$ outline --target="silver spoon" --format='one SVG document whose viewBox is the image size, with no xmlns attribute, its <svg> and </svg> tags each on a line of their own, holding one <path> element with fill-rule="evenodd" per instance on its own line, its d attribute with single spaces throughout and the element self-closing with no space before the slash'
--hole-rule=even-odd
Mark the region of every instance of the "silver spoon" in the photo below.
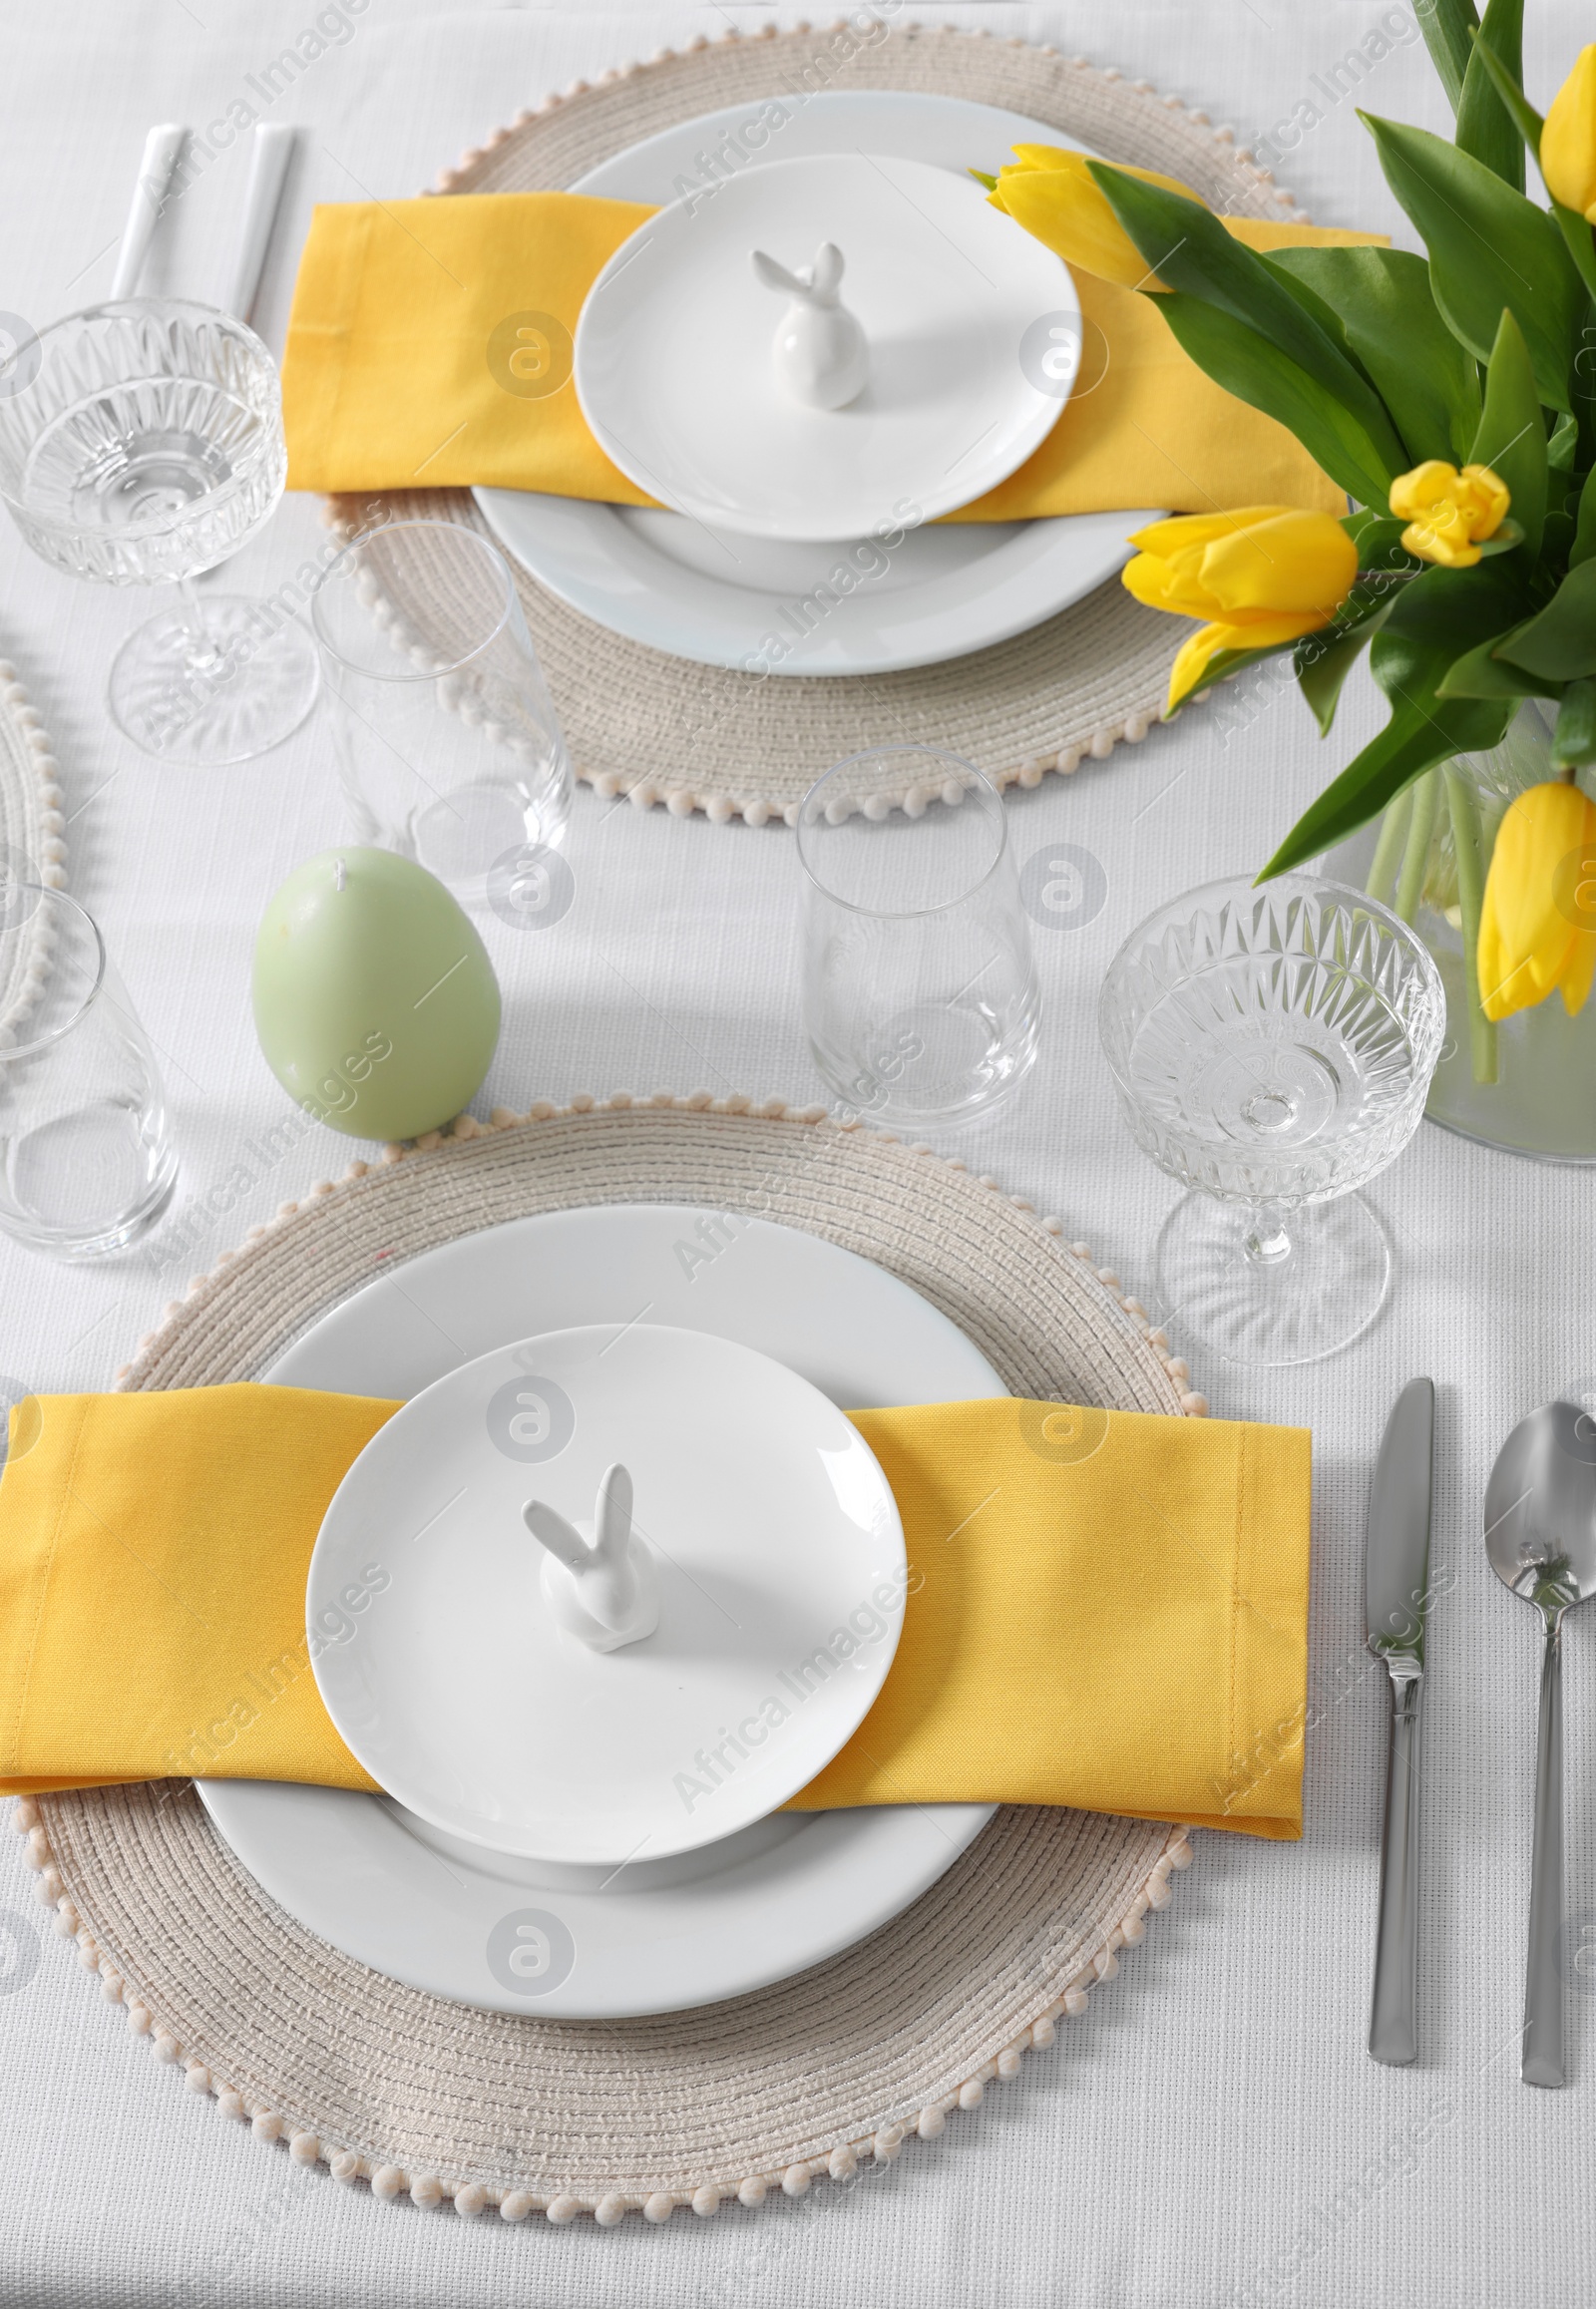
<svg viewBox="0 0 1596 2309">
<path fill-rule="evenodd" d="M 1484 1535 L 1491 1567 L 1511 1590 L 1540 1608 L 1546 1637 L 1541 1680 L 1532 1880 L 1521 2075 L 1526 2084 L 1551 2087 L 1564 2083 L 1562 1978 L 1558 1962 L 1558 1940 L 1563 1921 L 1561 1627 L 1565 1613 L 1596 1593 L 1596 1428 L 1587 1412 L 1560 1400 L 1533 1411 L 1512 1430 L 1496 1459 L 1485 1494 Z"/>
</svg>

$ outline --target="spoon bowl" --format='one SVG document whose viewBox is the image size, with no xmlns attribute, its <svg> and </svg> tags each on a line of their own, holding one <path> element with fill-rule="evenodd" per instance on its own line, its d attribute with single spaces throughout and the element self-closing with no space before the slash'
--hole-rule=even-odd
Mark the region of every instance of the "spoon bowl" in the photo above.
<svg viewBox="0 0 1596 2309">
<path fill-rule="evenodd" d="M 1515 1426 L 1498 1454 L 1485 1492 L 1484 1537 L 1491 1568 L 1512 1592 L 1540 1609 L 1545 1631 L 1538 1741 L 1535 1831 L 1521 2076 L 1526 2084 L 1557 2087 L 1564 2082 L 1562 1984 L 1556 1956 L 1563 1914 L 1561 1629 L 1565 1614 L 1596 1593 L 1596 1430 L 1585 1411 L 1559 1400 L 1536 1409 Z"/>
</svg>

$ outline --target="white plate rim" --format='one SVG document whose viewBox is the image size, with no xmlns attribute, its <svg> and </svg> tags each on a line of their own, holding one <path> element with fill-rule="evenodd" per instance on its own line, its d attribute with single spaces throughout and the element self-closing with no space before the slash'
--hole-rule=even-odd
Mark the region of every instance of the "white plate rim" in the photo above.
<svg viewBox="0 0 1596 2309">
<path fill-rule="evenodd" d="M 788 1845 L 801 1883 L 819 1881 L 839 1862 L 839 1880 L 819 1924 L 796 1938 L 771 1929 L 771 1918 L 798 1913 L 799 1903 L 760 1888 L 773 1871 L 757 1862 L 736 1901 L 720 1890 L 692 1923 L 695 1968 L 668 1993 L 627 1978 L 623 1963 L 598 1998 L 579 1984 L 529 2005 L 504 1993 L 481 1964 L 463 1956 L 464 1937 L 504 1911 L 504 1880 L 468 1867 L 441 1867 L 373 1796 L 355 1792 L 234 1779 L 196 1783 L 222 1840 L 273 1900 L 306 1929 L 356 1960 L 426 1993 L 489 2010 L 575 2019 L 628 2018 L 708 2004 L 760 1989 L 839 1953 L 886 1923 L 939 1879 L 994 1816 L 995 1804 L 878 1807 L 807 1814 Z M 967 1359 L 963 1392 L 998 1394 L 1007 1389 L 964 1334 L 901 1279 L 824 1237 L 756 1218 L 747 1227 L 837 1264 L 840 1275 L 866 1270 L 875 1283 L 935 1319 L 927 1329 Z M 333 1368 L 344 1327 L 396 1275 L 386 1270 L 307 1323 L 259 1376 L 268 1383 L 347 1386 L 346 1368 Z M 535 1246 L 545 1226 L 644 1219 L 689 1230 L 700 1220 L 724 1233 L 724 1216 L 690 1204 L 592 1205 L 533 1215 L 449 1241 L 404 1263 L 405 1274 L 453 1262 L 463 1247 L 526 1230 Z M 384 1338 L 390 1361 L 366 1373 L 362 1392 L 403 1393 L 406 1342 Z M 408 1907 L 383 1889 L 403 1882 L 411 1887 Z M 758 1915 L 761 1937 L 749 1937 L 749 1915 Z"/>
</svg>

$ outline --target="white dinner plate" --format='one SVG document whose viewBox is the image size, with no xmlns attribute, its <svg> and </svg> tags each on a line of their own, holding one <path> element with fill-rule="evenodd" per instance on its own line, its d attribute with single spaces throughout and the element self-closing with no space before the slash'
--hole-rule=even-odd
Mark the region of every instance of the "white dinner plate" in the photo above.
<svg viewBox="0 0 1596 2309">
<path fill-rule="evenodd" d="M 575 335 L 574 379 L 588 426 L 615 466 L 669 509 L 738 536 L 853 541 L 906 518 L 931 521 L 984 495 L 1030 457 L 1058 419 L 1061 400 L 1030 373 L 1020 351 L 1033 324 L 1056 312 L 1078 332 L 1079 304 L 1064 261 L 991 205 L 979 184 L 925 163 L 858 152 L 777 159 L 671 202 L 636 228 L 608 259 L 585 298 Z M 842 408 L 811 407 L 783 388 L 772 346 L 792 300 L 757 277 L 750 255 L 762 249 L 793 273 L 828 242 L 842 247 L 844 303 L 864 330 L 870 363 L 865 386 Z"/>
<path fill-rule="evenodd" d="M 991 1805 L 918 1805 L 776 1815 L 695 1852 L 621 1868 L 562 1868 L 494 1853 L 452 1838 L 382 1797 L 307 1786 L 222 1779 L 198 1784 L 218 1831 L 268 1895 L 307 1929 L 362 1962 L 427 1992 L 495 2010 L 575 2018 L 630 2017 L 738 1996 L 820 1962 L 879 1928 L 939 1879 L 992 1815 Z M 765 1222 L 675 1206 L 601 1207 L 529 1218 L 458 1240 L 379 1276 L 312 1326 L 262 1376 L 274 1382 L 408 1399 L 462 1361 L 539 1331 L 589 1322 L 661 1321 L 737 1341 L 794 1368 L 839 1406 L 986 1398 L 1006 1392 L 991 1365 L 959 1329 L 895 1277 L 821 1239 Z"/>
<path fill-rule="evenodd" d="M 412 1398 L 365 1444 L 328 1505 L 308 1571 L 305 1624 L 323 1636 L 313 1673 L 333 1724 L 359 1762 L 401 1805 L 463 1840 L 546 1862 L 620 1865 L 697 1848 L 762 1819 L 804 1788 L 851 1737 L 879 1694 L 898 1642 L 907 1583 L 902 1525 L 891 1489 L 865 1439 L 828 1397 L 777 1360 L 703 1331 L 625 1321 L 557 1331 L 472 1358 Z M 630 1530 L 646 1551 L 658 1623 L 635 1641 L 599 1652 L 562 1625 L 553 1607 L 559 1571 L 522 1520 L 525 1503 L 540 1501 L 590 1543 L 601 1478 L 618 1461 L 630 1479 Z"/>
<path fill-rule="evenodd" d="M 1128 533 L 1157 516 L 1153 508 L 999 524 L 961 523 L 894 528 L 849 559 L 821 545 L 726 537 L 673 513 L 507 490 L 477 489 L 476 501 L 501 544 L 536 579 L 584 615 L 631 640 L 693 661 L 758 673 L 846 676 L 905 669 L 958 657 L 1026 631 L 1089 593 L 1125 564 Z M 1024 116 L 953 97 L 893 91 L 836 91 L 782 99 L 785 117 L 772 132 L 764 100 L 735 105 L 670 128 L 608 159 L 577 181 L 573 191 L 661 205 L 704 177 L 704 157 L 800 155 L 868 150 L 963 173 L 972 166 L 994 174 L 1019 142 L 1044 142 L 1079 150 L 1076 140 Z M 1088 342 L 1077 391 L 1105 389 L 1100 346 Z"/>
</svg>

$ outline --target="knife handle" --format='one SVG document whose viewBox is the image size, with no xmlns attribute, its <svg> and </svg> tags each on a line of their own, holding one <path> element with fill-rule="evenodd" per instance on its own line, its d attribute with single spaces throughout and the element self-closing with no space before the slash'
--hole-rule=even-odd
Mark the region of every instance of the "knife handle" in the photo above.
<svg viewBox="0 0 1596 2309">
<path fill-rule="evenodd" d="M 1521 2069 L 1525 2085 L 1557 2088 L 1564 2083 L 1564 2013 L 1558 1942 L 1563 1923 L 1562 1724 L 1560 1618 L 1547 1626 L 1540 1701 L 1530 1922 Z"/>
<path fill-rule="evenodd" d="M 1376 1965 L 1369 2042 L 1371 2058 L 1386 2065 L 1404 2066 L 1416 2057 L 1417 1909 L 1420 1676 L 1392 1676 L 1392 1720 Z"/>
</svg>

